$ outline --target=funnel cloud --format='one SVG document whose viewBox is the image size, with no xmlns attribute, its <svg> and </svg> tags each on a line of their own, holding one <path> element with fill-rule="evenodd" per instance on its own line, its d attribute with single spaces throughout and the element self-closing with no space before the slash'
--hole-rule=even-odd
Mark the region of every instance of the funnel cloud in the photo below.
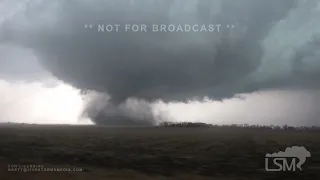
<svg viewBox="0 0 320 180">
<path fill-rule="evenodd" d="M 164 101 L 169 102 L 208 98 L 219 100 L 233 97 L 239 94 L 272 89 L 319 89 L 318 77 L 320 72 L 319 51 L 320 42 L 317 36 L 320 30 L 316 28 L 311 29 L 293 42 L 291 37 L 298 33 L 294 29 L 298 26 L 306 26 L 313 22 L 304 20 L 317 16 L 318 1 L 314 0 L 303 1 L 299 0 L 247 0 L 233 1 L 211 0 L 96 0 L 90 1 L 76 0 L 62 1 L 29 1 L 16 17 L 1 21 L 0 28 L 0 41 L 17 44 L 31 49 L 44 67 L 59 79 L 86 92 L 94 91 L 106 95 L 107 99 L 97 97 L 90 101 L 84 115 L 91 117 L 98 124 L 110 124 L 153 125 L 155 121 L 152 115 L 150 103 L 157 101 Z M 143 24 L 150 28 L 153 24 L 221 24 L 222 29 L 218 32 L 191 32 L 187 33 L 177 32 L 137 32 L 127 31 L 98 32 L 96 27 L 100 24 L 118 24 L 122 27 L 126 24 Z M 279 32 L 290 37 L 282 42 L 277 41 Z M 127 102 L 134 102 L 138 110 L 132 108 Z M 94 28 L 85 28 L 85 25 L 92 25 Z M 232 29 L 224 27 L 232 25 Z M 287 33 L 282 33 L 288 28 Z"/>
</svg>

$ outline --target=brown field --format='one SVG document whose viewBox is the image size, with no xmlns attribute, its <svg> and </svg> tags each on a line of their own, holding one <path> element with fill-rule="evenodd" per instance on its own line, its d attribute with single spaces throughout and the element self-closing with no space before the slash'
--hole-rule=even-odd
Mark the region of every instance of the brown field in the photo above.
<svg viewBox="0 0 320 180">
<path fill-rule="evenodd" d="M 89 179 L 103 180 L 116 179 L 163 180 L 168 179 L 195 180 L 215 179 L 219 180 L 248 179 L 304 179 L 313 180 L 320 179 L 320 132 L 275 131 L 243 128 L 194 128 L 134 127 L 123 128 L 117 127 L 77 126 L 59 126 L 13 125 L 0 125 L 0 180 L 21 180 L 25 179 L 40 180 L 46 179 L 50 180 Z M 308 159 L 301 172 L 264 172 L 264 157 L 266 153 L 271 153 L 285 150 L 289 146 L 303 146 L 311 152 L 312 157 Z M 49 168 L 54 167 L 76 169 L 82 172 L 8 172 L 8 166 L 19 165 L 36 164 Z"/>
</svg>

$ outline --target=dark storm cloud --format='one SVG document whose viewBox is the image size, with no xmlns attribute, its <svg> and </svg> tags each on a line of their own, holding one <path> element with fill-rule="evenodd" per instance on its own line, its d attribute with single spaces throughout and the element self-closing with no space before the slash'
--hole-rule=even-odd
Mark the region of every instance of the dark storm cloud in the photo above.
<svg viewBox="0 0 320 180">
<path fill-rule="evenodd" d="M 50 2 L 44 2 L 38 6 L 29 9 L 28 18 L 37 22 L 32 24 L 32 28 L 20 29 L 10 29 L 10 23 L 0 34 L 4 40 L 17 42 L 34 50 L 44 66 L 58 78 L 83 90 L 94 90 L 107 93 L 111 96 L 111 100 L 116 106 L 124 102 L 129 98 L 136 98 L 151 101 L 160 99 L 170 101 L 182 101 L 198 97 L 209 96 L 216 99 L 228 98 L 240 93 L 250 92 L 263 89 L 291 86 L 300 85 L 310 73 L 300 70 L 307 73 L 302 75 L 296 72 L 291 77 L 282 77 L 274 80 L 259 82 L 252 82 L 247 77 L 259 68 L 264 53 L 260 43 L 267 35 L 274 24 L 284 18 L 295 5 L 297 1 L 293 0 L 255 0 L 221 1 L 220 13 L 215 15 L 213 11 L 218 1 L 209 0 L 193 1 L 168 0 L 162 1 L 138 0 L 131 1 L 127 0 L 63 1 L 56 1 L 58 5 L 54 12 L 52 20 L 41 19 L 44 7 L 50 6 Z M 238 24 L 237 28 L 231 32 L 225 29 L 220 32 L 208 33 L 180 33 L 140 32 L 111 32 L 97 33 L 97 24 L 118 24 L 122 27 L 126 24 L 145 24 L 149 27 L 155 24 Z M 303 56 L 295 60 L 292 66 L 303 63 Z M 92 24 L 96 28 L 90 29 L 84 28 L 84 24 Z M 189 6 L 190 13 L 182 8 Z M 308 78 L 308 84 L 316 80 Z"/>
</svg>

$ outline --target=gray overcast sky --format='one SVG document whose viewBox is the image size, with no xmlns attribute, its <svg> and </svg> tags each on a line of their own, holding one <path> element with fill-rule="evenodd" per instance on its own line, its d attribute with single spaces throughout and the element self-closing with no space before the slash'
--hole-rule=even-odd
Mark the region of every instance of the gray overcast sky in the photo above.
<svg viewBox="0 0 320 180">
<path fill-rule="evenodd" d="M 56 78 L 79 89 L 100 91 L 109 95 L 111 99 L 106 107 L 99 108 L 99 113 L 94 113 L 101 99 L 92 101 L 87 107 L 87 113 L 96 123 L 104 123 L 110 114 L 110 109 L 115 110 L 120 117 L 128 113 L 117 106 L 126 102 L 127 98 L 134 98 L 151 103 L 159 99 L 167 102 L 180 101 L 187 101 L 195 98 L 228 99 L 240 94 L 253 94 L 246 100 L 240 100 L 247 107 L 239 111 L 239 107 L 223 103 L 227 116 L 220 117 L 218 113 L 204 117 L 228 118 L 224 122 L 236 122 L 235 118 L 243 117 L 243 122 L 257 119 L 255 123 L 295 118 L 295 122 L 299 121 L 297 116 L 284 111 L 299 112 L 304 115 L 300 120 L 306 124 L 315 124 L 318 113 L 318 103 L 314 100 L 318 97 L 320 65 L 319 54 L 319 41 L 316 36 L 320 33 L 319 17 L 320 13 L 318 0 L 268 0 L 243 0 L 235 1 L 205 0 L 165 0 L 161 1 L 141 0 L 94 0 L 90 1 L 78 0 L 64 0 L 48 1 L 36 0 L 22 1 L 23 0 L 0 1 L 0 78 L 12 83 L 23 80 L 27 83 L 39 82 L 53 86 L 57 85 L 51 78 Z M 149 26 L 153 24 L 209 24 L 236 25 L 233 30 L 222 28 L 220 32 L 171 33 L 149 32 L 137 33 L 120 31 L 122 32 L 99 33 L 96 28 L 97 24 L 118 24 L 122 27 L 126 24 L 145 24 Z M 276 110 L 264 110 L 263 102 L 271 107 L 277 104 L 283 112 Z M 152 114 L 152 107 L 139 105 L 150 120 L 148 113 Z M 199 117 L 208 112 L 208 106 L 204 104 L 198 111 Z M 252 115 L 252 108 L 261 106 L 261 110 Z M 89 29 L 83 28 L 85 24 L 92 24 L 95 28 Z M 265 98 L 258 98 L 256 93 Z M 234 104 L 239 99 L 232 99 Z M 290 106 L 295 101 L 296 107 Z M 275 101 L 267 101 L 273 97 Z"/>
</svg>

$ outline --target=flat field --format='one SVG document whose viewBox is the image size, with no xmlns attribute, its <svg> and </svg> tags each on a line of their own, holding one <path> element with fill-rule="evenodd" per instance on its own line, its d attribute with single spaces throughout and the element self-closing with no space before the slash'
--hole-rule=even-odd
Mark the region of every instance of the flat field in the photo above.
<svg viewBox="0 0 320 180">
<path fill-rule="evenodd" d="M 291 179 L 304 179 L 313 180 L 320 179 L 320 132 L 314 132 L 276 131 L 241 128 L 220 128 L 214 127 L 210 128 L 160 127 L 126 127 L 71 126 L 19 125 L 2 124 L 0 128 L 0 180 L 21 180 L 25 179 L 40 180 L 46 179 L 50 180 L 93 179 L 100 180 L 118 179 L 161 180 L 168 179 L 190 180 L 215 179 L 219 180 L 248 179 Z M 304 146 L 312 155 L 303 166 L 303 171 L 297 170 L 293 172 L 265 172 L 265 154 L 283 151 L 290 146 Z M 10 168 L 18 167 L 29 165 L 40 165 L 46 168 L 70 168 L 71 172 L 9 172 Z"/>
</svg>

